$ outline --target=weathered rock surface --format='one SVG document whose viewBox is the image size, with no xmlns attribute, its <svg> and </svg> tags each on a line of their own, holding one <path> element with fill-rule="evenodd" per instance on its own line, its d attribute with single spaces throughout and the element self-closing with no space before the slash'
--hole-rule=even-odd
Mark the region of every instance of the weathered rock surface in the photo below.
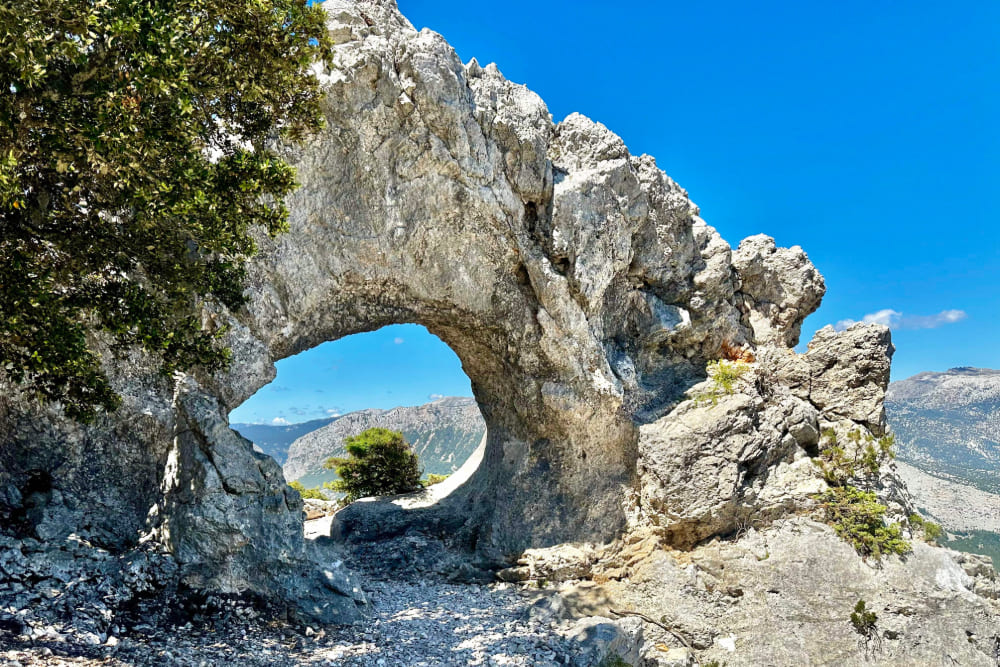
<svg viewBox="0 0 1000 667">
<path fill-rule="evenodd" d="M 828 527 L 804 518 L 783 519 L 763 530 L 750 529 L 736 541 L 713 541 L 684 554 L 658 548 L 636 565 L 631 578 L 580 591 L 580 595 L 597 602 L 595 614 L 614 606 L 633 609 L 666 623 L 696 648 L 701 664 L 714 660 L 727 665 L 913 665 L 950 664 L 994 666 L 1000 656 L 999 605 L 977 592 L 994 584 L 992 568 L 983 567 L 984 576 L 974 576 L 983 565 L 966 555 L 915 541 L 914 552 L 903 560 L 894 555 L 877 564 L 864 561 Z M 860 598 L 877 614 L 876 637 L 866 643 L 851 624 L 850 613 Z M 677 639 L 648 624 L 647 640 L 678 646 Z"/>
<path fill-rule="evenodd" d="M 733 257 L 733 265 L 739 276 L 744 308 L 753 330 L 755 343 L 794 347 L 798 342 L 801 323 L 804 317 L 818 308 L 826 289 L 824 280 L 800 247 L 777 248 L 773 239 L 762 234 L 742 240 Z"/>
<path fill-rule="evenodd" d="M 88 523 L 90 533 L 126 529 L 122 544 L 150 529 L 170 546 L 192 585 L 273 592 L 303 557 L 299 504 L 284 488 L 279 470 L 226 428 L 226 413 L 273 377 L 273 361 L 328 340 L 398 322 L 422 323 L 451 346 L 462 360 L 490 431 L 480 472 L 438 505 L 419 511 L 499 561 L 525 548 L 574 539 L 611 540 L 626 526 L 621 495 L 635 483 L 639 423 L 668 412 L 725 344 L 745 345 L 756 337 L 745 321 L 768 321 L 768 336 L 791 342 L 801 321 L 818 303 L 815 272 L 800 251 L 761 251 L 744 262 L 749 292 L 745 293 L 729 247 L 702 221 L 687 195 L 646 156 L 635 158 L 608 128 L 576 114 L 556 124 L 537 95 L 504 79 L 495 66 L 463 65 L 439 34 L 414 30 L 391 2 L 325 2 L 335 40 L 334 69 L 325 75 L 327 129 L 303 149 L 291 152 L 303 186 L 290 200 L 291 231 L 275 240 L 261 239 L 262 253 L 250 268 L 249 305 L 241 313 L 210 312 L 205 319 L 228 327 L 234 362 L 226 373 L 171 383 L 109 357 L 108 365 L 126 399 L 126 409 L 87 430 L 50 418 L 41 442 L 16 405 L 3 439 L 20 452 L 3 469 L 19 493 L 33 476 L 52 475 L 56 491 L 83 465 L 52 458 L 78 440 L 98 467 L 121 460 L 147 477 L 136 489 L 135 476 L 109 479 L 96 494 L 111 498 L 98 513 L 85 508 L 72 524 Z M 762 282 L 793 267 L 778 295 L 765 290 Z M 811 287 L 793 287 L 807 275 Z"/>
<path fill-rule="evenodd" d="M 326 0 L 335 68 L 324 74 L 326 129 L 303 149 L 289 150 L 303 186 L 290 200 L 291 230 L 275 240 L 261 238 L 262 253 L 250 266 L 247 307 L 237 313 L 206 309 L 207 324 L 226 327 L 234 363 L 215 377 L 160 378 L 138 354 L 107 355 L 106 364 L 126 405 L 86 429 L 6 396 L 0 402 L 0 512 L 19 541 L 81 537 L 124 554 L 141 539 L 167 547 L 184 586 L 230 593 L 251 592 L 296 604 L 295 614 L 324 623 L 358 620 L 367 603 L 340 552 L 355 557 L 383 537 L 414 545 L 397 564 L 410 565 L 421 549 L 465 566 L 468 579 L 514 561 L 524 550 L 573 541 L 600 544 L 623 534 L 649 535 L 656 547 L 616 567 L 617 577 L 648 571 L 651 616 L 695 605 L 698 578 L 675 563 L 644 569 L 662 545 L 687 547 L 804 509 L 819 477 L 810 464 L 821 430 L 882 432 L 891 347 L 888 329 L 873 325 L 820 331 L 803 356 L 792 353 L 803 319 L 819 305 L 824 283 L 801 249 L 779 249 L 766 237 L 753 237 L 733 253 L 680 188 L 648 156 L 634 157 L 612 131 L 578 114 L 555 124 L 538 96 L 504 79 L 495 65 L 463 64 L 441 36 L 412 28 L 390 0 Z M 274 361 L 330 340 L 394 323 L 421 323 L 452 347 L 463 363 L 488 430 L 480 467 L 444 495 L 374 501 L 345 508 L 330 525 L 343 545 L 303 540 L 301 499 L 286 487 L 280 467 L 228 427 L 227 413 L 274 377 Z M 888 565 L 882 577 L 824 528 L 794 522 L 772 534 L 775 555 L 723 561 L 736 578 L 688 628 L 696 650 L 738 650 L 743 664 L 798 664 L 859 655 L 843 620 L 858 593 L 880 604 L 926 605 L 912 617 L 881 607 L 905 638 L 897 655 L 917 661 L 949 655 L 973 665 L 987 656 L 996 607 L 970 590 L 970 575 L 941 551 L 920 545 L 909 563 Z M 706 362 L 736 352 L 755 361 L 745 383 L 711 407 L 684 396 L 705 378 Z M 890 473 L 879 482 L 899 514 L 907 511 L 906 493 Z M 819 641 L 797 632 L 767 648 L 781 622 L 823 631 Z M 753 600 L 722 635 L 722 613 L 738 605 L 718 597 Z M 767 612 L 771 587 L 792 586 L 791 603 Z M 818 594 L 832 599 L 837 610 L 810 602 Z"/>
</svg>

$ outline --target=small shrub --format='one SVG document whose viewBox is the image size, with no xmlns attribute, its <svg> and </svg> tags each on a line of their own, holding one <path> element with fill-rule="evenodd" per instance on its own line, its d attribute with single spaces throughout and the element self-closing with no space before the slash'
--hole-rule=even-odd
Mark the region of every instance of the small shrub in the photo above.
<svg viewBox="0 0 1000 667">
<path fill-rule="evenodd" d="M 853 458 L 849 457 L 842 446 L 834 444 L 821 450 L 818 458 L 813 459 L 813 463 L 819 468 L 823 475 L 824 480 L 831 486 L 838 487 L 845 485 L 856 476 L 856 471 Z"/>
<path fill-rule="evenodd" d="M 300 482 L 296 480 L 289 483 L 288 486 L 297 491 L 303 499 L 308 499 L 327 500 L 326 496 L 317 488 L 307 488 Z"/>
<path fill-rule="evenodd" d="M 942 527 L 937 523 L 929 521 L 925 521 L 924 526 L 924 539 L 929 542 L 934 542 L 938 539 L 943 536 L 944 532 Z"/>
<path fill-rule="evenodd" d="M 624 661 L 619 654 L 615 653 L 607 656 L 598 663 L 598 667 L 631 667 L 630 664 Z"/>
<path fill-rule="evenodd" d="M 914 513 L 909 516 L 908 520 L 912 528 L 917 528 L 922 529 L 924 540 L 930 543 L 933 543 L 942 536 L 944 532 L 941 526 L 934 522 L 925 519 L 918 514 Z"/>
<path fill-rule="evenodd" d="M 752 368 L 746 361 L 730 361 L 721 359 L 707 363 L 706 369 L 709 378 L 712 382 L 712 386 L 705 392 L 698 395 L 695 399 L 698 404 L 710 402 L 716 406 L 721 395 L 733 395 L 737 382 Z"/>
<path fill-rule="evenodd" d="M 851 431 L 847 437 L 854 454 L 849 454 L 847 449 L 839 444 L 834 429 L 825 429 L 821 435 L 821 447 L 818 458 L 812 460 L 820 469 L 826 482 L 832 486 L 843 486 L 864 472 L 874 477 L 878 475 L 882 465 L 886 460 L 894 458 L 894 436 L 889 434 L 877 440 L 870 434 L 863 435 L 860 430 Z"/>
<path fill-rule="evenodd" d="M 421 482 L 424 487 L 428 487 L 442 482 L 446 480 L 451 475 L 441 475 L 432 473 L 428 473 L 425 479 Z"/>
<path fill-rule="evenodd" d="M 852 486 L 833 487 L 826 492 L 816 496 L 824 511 L 827 523 L 832 526 L 840 537 L 852 545 L 859 554 L 866 558 L 870 556 L 878 560 L 885 554 L 893 554 L 903 555 L 913 551 L 910 543 L 905 540 L 898 524 L 885 525 L 886 506 L 879 504 L 875 493 L 862 491 Z"/>
<path fill-rule="evenodd" d="M 880 639 L 877 629 L 877 616 L 874 612 L 867 609 L 866 603 L 863 599 L 859 599 L 855 605 L 854 610 L 850 615 L 850 620 L 855 630 L 860 636 L 859 642 L 865 648 L 866 652 L 880 645 Z"/>
<path fill-rule="evenodd" d="M 853 611 L 849 617 L 855 629 L 859 634 L 866 635 L 871 634 L 875 629 L 877 621 L 877 616 L 874 612 L 867 610 L 866 602 L 862 599 L 858 599 Z"/>
<path fill-rule="evenodd" d="M 894 442 L 894 435 L 888 434 L 876 441 L 870 434 L 866 438 L 866 443 L 861 456 L 861 465 L 867 472 L 873 475 L 878 475 L 882 464 L 887 460 L 895 458 L 895 454 L 893 450 Z"/>
<path fill-rule="evenodd" d="M 340 479 L 334 481 L 331 485 L 333 490 L 345 493 L 347 502 L 352 502 L 362 497 L 392 495 L 411 492 L 421 489 L 418 459 L 400 432 L 382 428 L 371 428 L 345 440 L 348 458 L 331 457 L 324 464 L 325 468 L 335 470 Z"/>
</svg>

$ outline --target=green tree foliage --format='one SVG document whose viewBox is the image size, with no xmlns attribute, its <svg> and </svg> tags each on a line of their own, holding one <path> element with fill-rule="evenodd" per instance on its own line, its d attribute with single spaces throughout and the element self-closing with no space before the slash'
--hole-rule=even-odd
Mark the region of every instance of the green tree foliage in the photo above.
<svg viewBox="0 0 1000 667">
<path fill-rule="evenodd" d="M 853 455 L 849 455 L 847 449 L 839 443 L 836 433 L 833 429 L 825 429 L 821 435 L 821 447 L 818 458 L 812 460 L 820 469 L 826 482 L 832 486 L 842 486 L 861 475 L 868 475 L 876 477 L 880 474 L 881 466 L 887 461 L 895 458 L 894 447 L 894 435 L 888 434 L 876 440 L 871 434 L 864 434 L 859 430 L 848 432 L 849 448 Z"/>
<path fill-rule="evenodd" d="M 908 521 L 913 530 L 920 529 L 923 533 L 925 541 L 929 543 L 935 543 L 945 533 L 940 525 L 924 518 L 918 514 L 914 513 L 909 516 Z"/>
<path fill-rule="evenodd" d="M 707 374 L 712 383 L 709 389 L 695 397 L 695 402 L 700 405 L 710 402 L 713 406 L 717 405 L 719 397 L 726 395 L 732 395 L 738 382 L 751 370 L 751 365 L 743 360 L 732 361 L 723 359 L 708 362 L 706 369 Z"/>
<path fill-rule="evenodd" d="M 41 399 L 61 401 L 68 415 L 85 421 L 119 401 L 101 370 L 91 334 L 102 331 L 116 345 L 138 345 L 157 355 L 166 370 L 222 366 L 228 356 L 211 324 L 203 324 L 198 305 L 213 301 L 235 309 L 243 303 L 244 261 L 257 250 L 250 230 L 257 227 L 274 236 L 286 227 L 287 211 L 280 200 L 295 187 L 293 170 L 270 147 L 278 137 L 297 141 L 321 125 L 318 82 L 310 67 L 330 46 L 322 8 L 308 6 L 305 0 L 8 0 L 0 5 L 0 265 L 0 372 Z"/>
<path fill-rule="evenodd" d="M 303 499 L 308 499 L 327 500 L 326 496 L 317 488 L 306 488 L 302 483 L 296 480 L 288 484 L 291 488 L 298 492 Z"/>
<path fill-rule="evenodd" d="M 877 626 L 877 622 L 878 618 L 876 613 L 870 610 L 864 600 L 859 599 L 855 605 L 853 611 L 850 615 L 850 620 L 854 629 L 860 636 L 859 642 L 866 651 L 866 653 L 879 648 L 881 644 L 881 639 L 878 633 Z"/>
<path fill-rule="evenodd" d="M 428 487 L 433 485 L 438 484 L 447 480 L 450 475 L 444 475 L 432 473 L 428 473 L 426 477 L 421 482 L 424 487 Z"/>
<path fill-rule="evenodd" d="M 334 469 L 340 478 L 328 486 L 334 490 L 345 493 L 348 503 L 362 497 L 390 495 L 412 492 L 421 488 L 421 474 L 417 457 L 400 432 L 382 428 L 370 428 L 357 435 L 346 439 L 347 458 L 332 457 L 323 464 L 326 469 Z"/>
<path fill-rule="evenodd" d="M 875 492 L 862 491 L 852 486 L 832 487 L 817 497 L 825 514 L 825 519 L 836 531 L 839 536 L 853 546 L 860 555 L 878 560 L 884 555 L 892 553 L 902 555 L 912 552 L 911 545 L 903 537 L 899 524 L 885 524 L 886 505 L 879 504 Z"/>
</svg>

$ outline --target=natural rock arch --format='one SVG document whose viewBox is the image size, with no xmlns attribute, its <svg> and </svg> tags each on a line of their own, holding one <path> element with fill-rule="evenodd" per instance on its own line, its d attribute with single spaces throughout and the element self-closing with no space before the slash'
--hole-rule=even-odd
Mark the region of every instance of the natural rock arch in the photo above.
<svg viewBox="0 0 1000 667">
<path fill-rule="evenodd" d="M 818 306 L 824 283 L 800 249 L 777 250 L 769 239 L 755 239 L 733 264 L 728 246 L 700 218 L 685 192 L 657 168 L 651 157 L 631 157 L 620 138 L 579 114 L 554 125 L 542 100 L 525 88 L 506 81 L 494 66 L 464 65 L 439 34 L 415 31 L 390 2 L 327 2 L 331 31 L 336 40 L 335 67 L 325 78 L 327 130 L 294 155 L 302 187 L 291 199 L 292 230 L 274 241 L 261 239 L 263 251 L 251 268 L 250 306 L 236 317 L 231 345 L 241 353 L 230 374 L 203 381 L 204 391 L 232 408 L 269 380 L 273 361 L 326 341 L 396 323 L 420 323 L 444 340 L 461 359 L 487 423 L 489 438 L 483 463 L 471 481 L 432 512 L 430 522 L 468 532 L 469 544 L 496 558 L 530 547 L 570 540 L 607 540 L 619 535 L 625 524 L 624 498 L 636 487 L 638 427 L 672 407 L 681 392 L 703 376 L 705 361 L 719 356 L 723 343 L 736 346 L 761 342 L 794 345 L 802 319 Z"/>
<path fill-rule="evenodd" d="M 685 389 L 704 376 L 705 361 L 719 357 L 724 345 L 796 344 L 802 320 L 819 305 L 824 283 L 801 249 L 777 249 L 767 237 L 753 237 L 735 253 L 698 215 L 698 209 L 649 156 L 631 157 L 621 139 L 599 124 L 575 114 L 556 125 L 538 96 L 504 79 L 495 66 L 464 65 L 439 34 L 414 30 L 389 0 L 326 0 L 336 67 L 324 76 L 327 129 L 301 150 L 290 151 L 303 187 L 289 200 L 292 230 L 274 240 L 260 238 L 262 253 L 250 266 L 249 304 L 241 313 L 205 312 L 209 326 L 226 326 L 234 357 L 230 370 L 213 377 L 184 377 L 165 383 L 137 353 L 109 360 L 108 366 L 126 400 L 121 411 L 85 429 L 50 416 L 42 426 L 25 406 L 6 406 L 4 466 L 15 486 L 58 448 L 64 484 L 88 498 L 104 497 L 102 512 L 80 503 L 60 525 L 84 525 L 124 544 L 139 530 L 151 531 L 171 549 L 191 586 L 301 597 L 312 559 L 301 537 L 301 500 L 286 489 L 279 468 L 227 427 L 227 413 L 274 377 L 273 361 L 340 337 L 396 323 L 420 323 L 444 340 L 460 357 L 488 426 L 487 450 L 478 473 L 443 504 L 394 521 L 402 527 L 410 520 L 459 532 L 478 550 L 497 561 L 527 548 L 571 540 L 608 541 L 625 529 L 627 499 L 638 492 L 639 427 L 669 412 Z M 96 468 L 105 473 L 101 489 L 86 487 Z M 328 580 L 326 585 L 350 595 L 350 582 Z"/>
</svg>

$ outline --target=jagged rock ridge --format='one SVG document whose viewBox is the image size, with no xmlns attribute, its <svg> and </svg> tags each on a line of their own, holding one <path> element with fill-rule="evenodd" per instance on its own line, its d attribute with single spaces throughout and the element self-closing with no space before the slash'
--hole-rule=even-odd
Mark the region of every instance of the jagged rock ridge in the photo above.
<svg viewBox="0 0 1000 667">
<path fill-rule="evenodd" d="M 336 477 L 332 472 L 323 470 L 322 463 L 330 456 L 345 456 L 344 439 L 372 427 L 380 427 L 400 431 L 417 454 L 424 473 L 450 474 L 459 468 L 480 443 L 486 427 L 475 399 L 462 397 L 445 397 L 424 405 L 383 410 L 370 409 L 345 414 L 332 423 L 299 437 L 290 445 L 288 459 L 283 468 L 285 478 L 289 481 L 307 477 L 307 488 Z"/>
</svg>

